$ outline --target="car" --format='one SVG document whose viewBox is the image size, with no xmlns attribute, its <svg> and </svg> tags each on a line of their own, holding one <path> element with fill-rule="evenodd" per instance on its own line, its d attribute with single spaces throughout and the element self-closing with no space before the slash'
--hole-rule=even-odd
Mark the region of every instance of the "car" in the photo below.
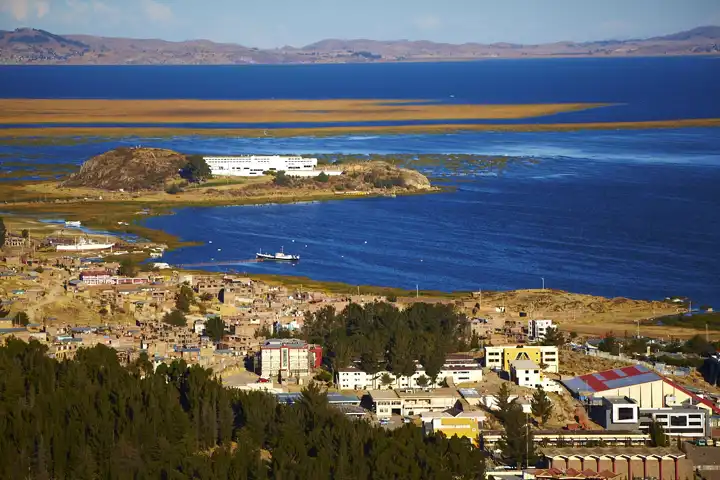
<svg viewBox="0 0 720 480">
<path fill-rule="evenodd" d="M 270 381 L 269 379 L 265 378 L 259 378 L 258 381 L 258 383 L 269 383 Z"/>
<path fill-rule="evenodd" d="M 404 422 L 402 423 L 408 424 L 412 422 L 412 419 L 408 417 L 404 417 L 402 421 Z"/>
<path fill-rule="evenodd" d="M 390 423 L 389 419 L 384 418 L 379 420 L 380 425 L 388 425 Z"/>
</svg>

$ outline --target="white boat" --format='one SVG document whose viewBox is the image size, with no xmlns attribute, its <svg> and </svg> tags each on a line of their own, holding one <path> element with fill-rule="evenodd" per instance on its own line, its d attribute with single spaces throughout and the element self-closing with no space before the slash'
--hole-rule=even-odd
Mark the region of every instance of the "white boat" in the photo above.
<svg viewBox="0 0 720 480">
<path fill-rule="evenodd" d="M 281 247 L 281 251 L 274 254 L 264 253 L 260 252 L 256 253 L 256 258 L 260 260 L 288 261 L 294 262 L 295 261 L 299 261 L 300 257 L 299 255 L 284 254 L 284 248 Z"/>
<path fill-rule="evenodd" d="M 57 251 L 83 251 L 100 250 L 112 248 L 116 244 L 112 243 L 97 243 L 91 240 L 84 238 L 80 238 L 80 240 L 76 240 L 75 244 L 67 245 L 57 245 L 56 248 Z"/>
<path fill-rule="evenodd" d="M 81 222 L 79 221 L 65 221 L 65 226 L 68 227 L 81 227 Z"/>
</svg>

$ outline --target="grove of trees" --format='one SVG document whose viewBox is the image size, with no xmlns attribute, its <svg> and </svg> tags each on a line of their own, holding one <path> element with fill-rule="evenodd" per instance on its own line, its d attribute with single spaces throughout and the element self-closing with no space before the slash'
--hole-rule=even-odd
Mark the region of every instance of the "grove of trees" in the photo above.
<svg viewBox="0 0 720 480">
<path fill-rule="evenodd" d="M 202 155 L 191 155 L 186 157 L 187 163 L 180 172 L 181 177 L 190 182 L 197 183 L 203 182 L 212 177 L 211 169 L 204 159 Z"/>
<path fill-rule="evenodd" d="M 425 367 L 426 375 L 434 380 L 442 368 L 448 353 L 466 349 L 467 323 L 465 317 L 458 314 L 452 306 L 439 304 L 416 303 L 401 311 L 393 303 L 377 302 L 363 306 L 353 303 L 338 313 L 333 307 L 326 307 L 315 313 L 306 316 L 302 335 L 307 341 L 323 345 L 326 365 L 333 371 L 349 365 L 353 359 L 359 359 L 360 366 L 365 372 L 374 373 L 386 370 L 397 376 L 410 376 L 416 372 L 416 359 Z"/>
<path fill-rule="evenodd" d="M 485 461 L 481 450 L 472 448 L 467 440 L 424 435 L 420 428 L 409 424 L 390 432 L 361 420 L 351 420 L 329 406 L 324 394 L 311 387 L 303 393 L 301 400 L 292 405 L 278 404 L 273 396 L 259 392 L 243 392 L 224 388 L 211 372 L 198 366 L 188 367 L 182 360 L 153 369 L 145 354 L 126 368 L 119 363 L 115 351 L 102 345 L 78 351 L 75 359 L 60 362 L 47 356 L 47 348 L 36 342 L 27 343 L 11 338 L 0 352 L 0 478 L 65 479 L 263 479 L 267 478 L 290 479 L 470 479 L 483 478 Z"/>
</svg>

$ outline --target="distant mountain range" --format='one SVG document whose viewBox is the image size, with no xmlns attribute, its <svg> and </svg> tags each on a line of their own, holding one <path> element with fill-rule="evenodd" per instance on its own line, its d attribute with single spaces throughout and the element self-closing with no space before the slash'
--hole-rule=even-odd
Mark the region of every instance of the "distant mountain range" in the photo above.
<svg viewBox="0 0 720 480">
<path fill-rule="evenodd" d="M 301 48 L 285 47 L 274 49 L 261 49 L 201 40 L 174 42 L 152 39 L 113 38 L 82 35 L 57 35 L 42 30 L 23 28 L 12 31 L 0 31 L 0 64 L 77 64 L 93 65 L 222 64 L 339 63 L 469 60 L 495 58 L 599 57 L 720 54 L 720 26 L 706 26 L 670 35 L 645 39 L 600 41 L 579 43 L 573 42 L 562 42 L 534 45 L 525 45 L 505 43 L 481 44 L 474 43 L 454 44 L 401 40 L 391 41 L 326 39 Z"/>
</svg>

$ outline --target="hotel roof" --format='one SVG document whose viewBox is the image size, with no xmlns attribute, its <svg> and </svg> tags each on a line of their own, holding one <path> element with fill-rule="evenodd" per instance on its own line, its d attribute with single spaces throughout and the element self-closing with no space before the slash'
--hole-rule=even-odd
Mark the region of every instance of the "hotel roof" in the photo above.
<svg viewBox="0 0 720 480">
<path fill-rule="evenodd" d="M 661 376 L 653 372 L 643 365 L 636 365 L 584 375 L 561 381 L 571 392 L 588 392 L 592 393 L 631 386 L 654 381 L 663 380 Z"/>
</svg>

